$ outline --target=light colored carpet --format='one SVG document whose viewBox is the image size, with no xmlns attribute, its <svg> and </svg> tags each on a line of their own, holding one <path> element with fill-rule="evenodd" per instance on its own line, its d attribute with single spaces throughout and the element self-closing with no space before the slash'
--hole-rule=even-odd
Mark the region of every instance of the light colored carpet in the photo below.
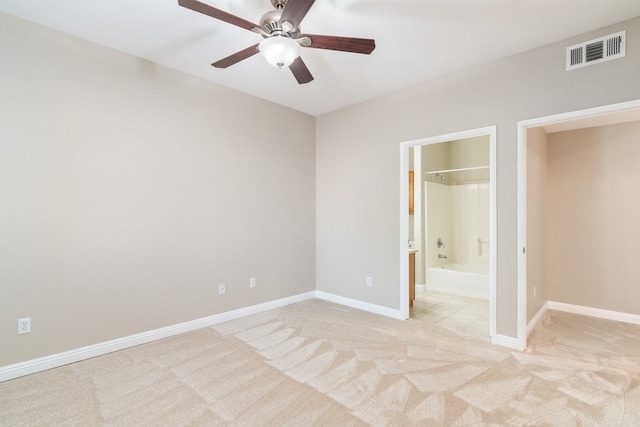
<svg viewBox="0 0 640 427">
<path fill-rule="evenodd" d="M 0 383 L 0 426 L 47 425 L 249 425 L 296 426 L 319 425 L 343 426 L 360 425 L 390 426 L 411 425 L 573 425 L 640 426 L 640 326 L 617 323 L 550 311 L 531 337 L 527 352 L 514 352 L 418 320 L 398 321 L 317 300 L 312 300 L 282 308 L 14 380 Z"/>
</svg>

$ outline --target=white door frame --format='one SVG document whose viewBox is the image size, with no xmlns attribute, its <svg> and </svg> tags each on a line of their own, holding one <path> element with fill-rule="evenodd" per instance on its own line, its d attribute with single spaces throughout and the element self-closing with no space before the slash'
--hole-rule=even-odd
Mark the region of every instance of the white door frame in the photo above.
<svg viewBox="0 0 640 427">
<path fill-rule="evenodd" d="M 527 129 L 535 127 L 546 127 L 555 131 L 570 130 L 618 123 L 640 118 L 640 100 L 625 102 L 548 116 L 520 121 L 518 123 L 518 206 L 517 210 L 518 250 L 518 308 L 517 335 L 518 349 L 522 350 L 526 349 L 528 335 L 534 328 L 537 319 L 533 319 L 531 325 L 527 325 L 527 270 L 526 255 L 527 237 L 526 233 L 527 219 L 526 215 L 527 187 L 526 177 L 527 173 Z"/>
<path fill-rule="evenodd" d="M 497 126 L 486 127 L 404 142 L 400 143 L 400 237 L 399 242 L 400 264 L 400 314 L 403 319 L 409 319 L 408 258 L 408 226 L 409 212 L 407 200 L 409 163 L 408 158 L 409 148 L 426 145 L 488 135 L 490 139 L 490 333 L 493 342 L 496 332 L 496 317 L 497 243 L 497 216 L 496 191 L 497 187 L 496 170 L 496 142 Z"/>
</svg>

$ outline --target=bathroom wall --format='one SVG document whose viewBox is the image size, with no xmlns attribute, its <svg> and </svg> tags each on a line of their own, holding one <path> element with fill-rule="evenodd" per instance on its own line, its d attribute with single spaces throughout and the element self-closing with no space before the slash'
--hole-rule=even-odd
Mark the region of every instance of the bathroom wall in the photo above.
<svg viewBox="0 0 640 427">
<path fill-rule="evenodd" d="M 408 241 L 415 241 L 415 224 L 416 218 L 420 216 L 420 210 L 418 206 L 417 211 L 414 203 L 414 211 L 409 211 L 409 215 L 408 228 L 409 226 L 408 235 Z M 411 148 L 408 153 L 409 165 L 408 164 L 409 171 L 414 172 L 415 176 L 414 148 Z M 415 177 L 414 180 L 415 183 Z M 414 193 L 415 196 L 415 190 Z"/>
<path fill-rule="evenodd" d="M 637 280 L 640 275 L 640 220 L 640 169 L 637 164 L 640 157 L 640 121 L 548 134 L 548 238 L 547 252 L 549 300 L 559 302 L 640 315 L 640 287 Z"/>
<path fill-rule="evenodd" d="M 449 162 L 448 166 L 450 169 L 488 166 L 490 157 L 490 137 L 486 135 L 453 141 L 449 143 Z"/>
<path fill-rule="evenodd" d="M 450 152 L 451 142 L 447 142 L 445 143 L 440 143 L 425 145 L 421 147 L 422 165 L 423 171 L 429 171 L 449 169 L 450 167 Z M 424 175 L 422 178 L 425 179 Z"/>
<path fill-rule="evenodd" d="M 415 283 L 419 285 L 424 285 L 425 281 L 425 259 L 424 255 L 425 251 L 424 244 L 425 235 L 424 234 L 425 230 L 424 218 L 425 214 L 424 195 L 424 184 L 421 178 L 423 176 L 421 147 L 413 147 L 408 151 L 413 165 L 414 175 L 413 187 L 414 205 L 414 214 L 410 217 L 409 226 L 411 230 L 411 238 L 413 241 L 413 247 L 418 250 L 415 256 Z"/>
</svg>

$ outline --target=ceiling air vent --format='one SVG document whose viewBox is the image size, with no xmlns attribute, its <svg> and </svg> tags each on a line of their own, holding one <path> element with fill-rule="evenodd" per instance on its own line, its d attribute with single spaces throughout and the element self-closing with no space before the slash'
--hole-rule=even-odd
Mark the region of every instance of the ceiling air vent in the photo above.
<svg viewBox="0 0 640 427">
<path fill-rule="evenodd" d="M 617 33 L 571 46 L 566 48 L 566 69 L 570 70 L 626 56 L 626 51 L 625 47 L 626 41 L 626 31 Z"/>
</svg>

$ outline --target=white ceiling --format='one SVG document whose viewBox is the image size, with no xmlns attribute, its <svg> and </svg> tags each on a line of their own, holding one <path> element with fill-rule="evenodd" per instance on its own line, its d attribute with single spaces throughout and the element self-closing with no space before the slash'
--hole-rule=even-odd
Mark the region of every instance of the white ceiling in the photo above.
<svg viewBox="0 0 640 427">
<path fill-rule="evenodd" d="M 300 86 L 288 69 L 279 70 L 268 65 L 262 57 L 256 55 L 226 69 L 212 68 L 211 63 L 260 41 L 259 35 L 179 6 L 176 0 L 0 0 L 1 11 L 233 88 L 312 115 L 319 115 L 370 99 L 427 82 L 489 62 L 640 15 L 640 0 L 317 0 L 301 24 L 302 32 L 376 39 L 376 48 L 370 56 L 317 49 L 303 49 L 302 57 L 316 80 Z M 215 7 L 255 23 L 272 7 L 269 0 L 200 0 Z M 557 61 L 565 61 L 562 50 Z"/>
</svg>

